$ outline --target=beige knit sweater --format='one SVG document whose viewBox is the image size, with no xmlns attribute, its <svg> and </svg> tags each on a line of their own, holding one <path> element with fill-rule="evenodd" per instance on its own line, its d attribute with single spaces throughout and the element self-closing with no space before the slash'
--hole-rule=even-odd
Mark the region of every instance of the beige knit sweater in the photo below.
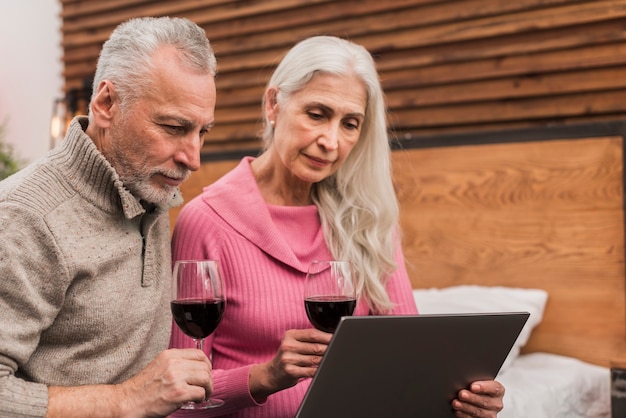
<svg viewBox="0 0 626 418">
<path fill-rule="evenodd" d="M 45 415 L 47 404 L 47 385 L 75 385 L 122 382 L 135 374 L 168 345 L 171 323 L 169 307 L 170 244 L 168 214 L 157 210 L 146 210 L 122 185 L 116 173 L 84 132 L 88 122 L 83 116 L 72 121 L 68 134 L 60 146 L 49 152 L 47 156 L 0 183 L 0 417 L 26 416 L 41 417 Z"/>
</svg>

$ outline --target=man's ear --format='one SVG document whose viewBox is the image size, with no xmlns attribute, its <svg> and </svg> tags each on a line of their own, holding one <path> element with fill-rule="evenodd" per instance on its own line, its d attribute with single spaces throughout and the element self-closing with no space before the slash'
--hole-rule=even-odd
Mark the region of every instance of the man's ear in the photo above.
<svg viewBox="0 0 626 418">
<path fill-rule="evenodd" d="M 117 101 L 117 97 L 114 85 L 108 80 L 103 80 L 98 85 L 96 94 L 93 98 L 90 105 L 91 111 L 98 127 L 104 128 L 108 127 L 112 118 L 114 105 Z"/>
</svg>

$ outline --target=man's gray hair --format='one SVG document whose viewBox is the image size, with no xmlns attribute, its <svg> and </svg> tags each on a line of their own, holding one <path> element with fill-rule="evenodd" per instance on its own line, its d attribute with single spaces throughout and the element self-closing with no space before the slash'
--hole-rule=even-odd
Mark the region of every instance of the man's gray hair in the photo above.
<svg viewBox="0 0 626 418">
<path fill-rule="evenodd" d="M 150 89 L 151 78 L 150 73 L 152 69 L 151 58 L 156 50 L 165 45 L 172 45 L 178 50 L 182 61 L 187 65 L 215 76 L 217 67 L 215 55 L 203 29 L 188 19 L 165 17 L 146 17 L 131 19 L 119 25 L 104 44 L 99 57 L 93 84 L 93 98 L 101 81 L 110 80 L 114 85 L 124 107 Z"/>
</svg>

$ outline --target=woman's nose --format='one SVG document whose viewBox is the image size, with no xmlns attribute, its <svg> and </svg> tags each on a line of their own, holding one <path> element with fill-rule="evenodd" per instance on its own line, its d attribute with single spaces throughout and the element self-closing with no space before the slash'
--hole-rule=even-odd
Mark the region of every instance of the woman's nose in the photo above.
<svg viewBox="0 0 626 418">
<path fill-rule="evenodd" d="M 318 144 L 328 150 L 334 150 L 338 148 L 339 134 L 338 127 L 334 126 L 329 126 L 326 130 L 318 139 Z"/>
</svg>

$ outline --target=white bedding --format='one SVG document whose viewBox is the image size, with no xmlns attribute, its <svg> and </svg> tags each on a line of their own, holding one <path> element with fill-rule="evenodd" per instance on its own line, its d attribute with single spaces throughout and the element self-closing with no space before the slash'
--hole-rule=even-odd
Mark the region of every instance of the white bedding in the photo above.
<svg viewBox="0 0 626 418">
<path fill-rule="evenodd" d="M 497 415 L 501 418 L 610 418 L 610 369 L 583 362 L 573 358 L 545 353 L 532 353 L 518 356 L 511 365 L 496 377 L 505 386 L 504 409 Z"/>
</svg>

